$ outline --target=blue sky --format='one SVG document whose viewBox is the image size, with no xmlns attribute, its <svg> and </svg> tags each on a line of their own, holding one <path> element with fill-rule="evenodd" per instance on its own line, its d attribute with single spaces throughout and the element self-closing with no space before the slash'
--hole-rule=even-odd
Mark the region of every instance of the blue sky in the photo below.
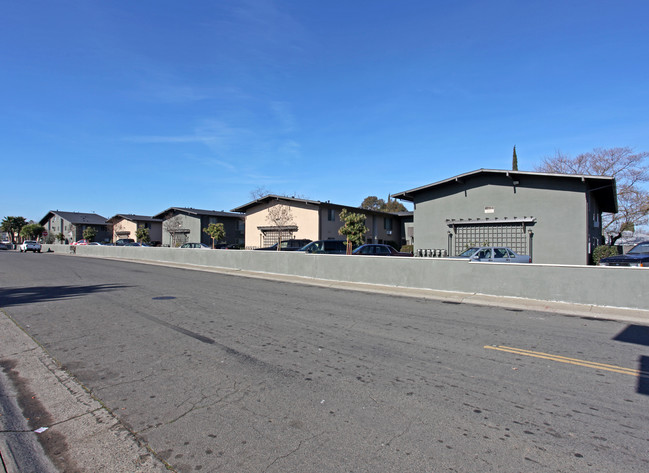
<svg viewBox="0 0 649 473">
<path fill-rule="evenodd" d="M 353 0 L 164 1 L 158 0 L 0 1 L 0 152 L 3 178 L 0 216 L 17 215 L 38 221 L 51 209 L 99 213 L 107 218 L 119 213 L 153 215 L 173 205 L 224 211 L 251 201 L 250 191 L 260 187 L 277 193 L 358 206 L 367 195 L 386 196 L 480 168 L 509 169 L 516 144 L 520 170 L 532 170 L 544 158 L 559 150 L 572 156 L 599 147 L 629 146 L 638 151 L 649 151 L 649 1 L 415 1 Z"/>
</svg>

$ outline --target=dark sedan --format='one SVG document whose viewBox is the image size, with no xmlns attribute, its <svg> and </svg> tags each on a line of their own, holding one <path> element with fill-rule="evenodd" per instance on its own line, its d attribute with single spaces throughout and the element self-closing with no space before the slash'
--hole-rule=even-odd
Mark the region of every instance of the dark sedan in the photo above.
<svg viewBox="0 0 649 473">
<path fill-rule="evenodd" d="M 365 244 L 360 246 L 352 252 L 355 255 L 361 255 L 384 256 L 397 256 L 410 257 L 413 255 L 411 253 L 401 252 L 397 251 L 396 249 L 389 245 L 381 244 Z"/>
<path fill-rule="evenodd" d="M 649 267 L 649 240 L 638 244 L 625 254 L 607 257 L 600 260 L 599 265 L 604 266 L 640 267 Z"/>
<path fill-rule="evenodd" d="M 313 240 L 307 239 L 290 239 L 281 241 L 281 243 L 279 251 L 296 251 L 300 249 L 312 241 Z M 257 250 L 278 251 L 278 242 L 273 245 L 268 247 L 259 248 L 255 249 Z"/>
</svg>

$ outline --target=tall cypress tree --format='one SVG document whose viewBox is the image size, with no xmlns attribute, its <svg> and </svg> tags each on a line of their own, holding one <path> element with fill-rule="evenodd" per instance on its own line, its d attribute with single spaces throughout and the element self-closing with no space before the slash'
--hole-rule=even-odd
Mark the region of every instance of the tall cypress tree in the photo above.
<svg viewBox="0 0 649 473">
<path fill-rule="evenodd" d="M 517 171 L 518 171 L 518 163 L 516 150 L 516 146 L 514 146 L 513 151 L 512 170 Z"/>
</svg>

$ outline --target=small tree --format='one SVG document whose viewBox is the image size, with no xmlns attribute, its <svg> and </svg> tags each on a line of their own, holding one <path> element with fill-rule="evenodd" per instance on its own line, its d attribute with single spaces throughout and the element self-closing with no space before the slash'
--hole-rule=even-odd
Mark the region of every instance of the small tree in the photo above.
<svg viewBox="0 0 649 473">
<path fill-rule="evenodd" d="M 268 209 L 268 213 L 266 217 L 267 221 L 277 228 L 278 239 L 277 244 L 277 250 L 281 251 L 282 233 L 285 230 L 287 226 L 293 223 L 292 213 L 290 207 L 282 204 L 278 204 Z"/>
<path fill-rule="evenodd" d="M 20 236 L 24 239 L 30 239 L 28 240 L 36 239 L 40 238 L 45 230 L 45 229 L 42 225 L 33 223 L 23 226 L 20 232 Z"/>
<path fill-rule="evenodd" d="M 207 228 L 203 228 L 203 232 L 204 232 L 210 236 L 212 240 L 212 249 L 216 248 L 215 247 L 215 242 L 223 240 L 225 237 L 226 232 L 225 232 L 223 223 L 210 223 Z"/>
<path fill-rule="evenodd" d="M 143 243 L 149 243 L 150 241 L 150 236 L 149 229 L 144 227 L 138 227 L 136 231 L 136 237 L 138 242 Z"/>
<path fill-rule="evenodd" d="M 345 236 L 347 240 L 346 242 L 347 252 L 348 255 L 352 253 L 352 247 L 354 244 L 358 245 L 363 244 L 364 236 L 369 230 L 365 225 L 366 219 L 365 215 L 361 214 L 348 212 L 347 209 L 343 209 L 340 215 L 340 219 L 345 223 L 338 231 L 339 234 Z"/>
<path fill-rule="evenodd" d="M 62 244 L 63 244 L 65 240 L 65 236 L 64 233 L 60 232 L 54 237 Z"/>
<path fill-rule="evenodd" d="M 83 238 L 90 242 L 92 242 L 95 237 L 96 237 L 97 233 L 96 229 L 92 227 L 87 227 L 83 232 Z"/>
</svg>

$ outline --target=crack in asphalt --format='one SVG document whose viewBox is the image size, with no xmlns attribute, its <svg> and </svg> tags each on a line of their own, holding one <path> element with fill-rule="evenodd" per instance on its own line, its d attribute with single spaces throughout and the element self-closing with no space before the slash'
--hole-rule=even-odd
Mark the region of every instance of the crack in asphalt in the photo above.
<svg viewBox="0 0 649 473">
<path fill-rule="evenodd" d="M 324 434 L 324 432 L 318 433 L 320 434 L 315 434 L 309 437 L 299 441 L 298 445 L 292 450 L 283 455 L 278 456 L 269 464 L 264 468 L 264 472 L 268 471 L 274 464 L 280 461 L 293 455 L 297 452 L 302 448 L 303 443 L 310 441 Z"/>
</svg>

